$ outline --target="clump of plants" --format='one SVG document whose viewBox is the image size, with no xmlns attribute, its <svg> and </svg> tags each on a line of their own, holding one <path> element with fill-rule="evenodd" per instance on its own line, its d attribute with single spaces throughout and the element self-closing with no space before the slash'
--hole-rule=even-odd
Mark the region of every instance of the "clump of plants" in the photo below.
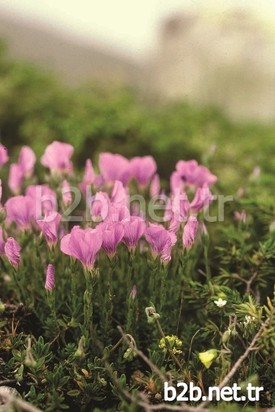
<svg viewBox="0 0 275 412">
<path fill-rule="evenodd" d="M 230 410 L 231 403 L 208 398 L 208 387 L 240 386 L 240 395 L 245 395 L 248 383 L 263 388 L 259 399 L 241 399 L 234 407 L 250 410 L 258 405 L 270 407 L 274 404 L 275 359 L 274 274 L 275 248 L 274 211 L 268 204 L 259 206 L 244 190 L 233 196 L 226 196 L 215 189 L 217 178 L 209 169 L 194 160 L 178 160 L 165 190 L 159 177 L 155 160 L 150 156 L 129 158 L 108 152 L 100 153 L 97 168 L 88 158 L 82 171 L 75 170 L 72 160 L 75 148 L 70 144 L 55 141 L 47 146 L 39 162 L 30 146 L 22 146 L 17 161 L 8 165 L 9 156 L 5 147 L 0 144 L 0 165 L 7 178 L 1 185 L 0 274 L 0 386 L 16 388 L 21 397 L 7 394 L 6 405 L 17 410 L 74 411 L 205 410 L 209 408 Z M 196 385 L 204 398 L 166 401 L 164 394 L 165 382 L 176 387 L 178 382 Z M 255 182 L 251 181 L 248 185 L 253 195 Z"/>
</svg>

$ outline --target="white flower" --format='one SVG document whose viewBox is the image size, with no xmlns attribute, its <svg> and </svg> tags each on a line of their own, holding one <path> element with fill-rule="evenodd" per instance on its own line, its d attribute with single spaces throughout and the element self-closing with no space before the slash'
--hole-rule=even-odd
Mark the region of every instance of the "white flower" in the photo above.
<svg viewBox="0 0 275 412">
<path fill-rule="evenodd" d="M 227 301 L 222 299 L 223 298 L 219 298 L 219 299 L 214 301 L 214 302 L 216 305 L 217 306 L 220 308 L 221 308 L 227 304 Z"/>
</svg>

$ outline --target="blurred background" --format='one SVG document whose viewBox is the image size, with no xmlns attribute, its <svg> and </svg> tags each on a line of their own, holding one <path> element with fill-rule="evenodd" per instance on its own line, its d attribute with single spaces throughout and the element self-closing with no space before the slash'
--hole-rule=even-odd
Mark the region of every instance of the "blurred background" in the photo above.
<svg viewBox="0 0 275 412">
<path fill-rule="evenodd" d="M 248 0 L 165 0 L 142 0 L 138 2 L 97 0 L 49 0 L 45 1 L 27 0 L 0 0 L 0 136 L 2 143 L 11 149 L 15 156 L 19 145 L 29 144 L 40 154 L 47 143 L 55 139 L 73 143 L 76 149 L 76 160 L 81 166 L 87 157 L 94 159 L 101 150 L 123 153 L 127 156 L 151 154 L 156 157 L 162 177 L 167 177 L 178 159 L 195 158 L 205 163 L 212 162 L 211 167 L 231 185 L 237 186 L 240 178 L 249 176 L 255 166 L 263 167 L 267 173 L 274 173 L 275 162 L 270 154 L 275 152 L 275 2 L 271 0 L 252 2 Z"/>
</svg>

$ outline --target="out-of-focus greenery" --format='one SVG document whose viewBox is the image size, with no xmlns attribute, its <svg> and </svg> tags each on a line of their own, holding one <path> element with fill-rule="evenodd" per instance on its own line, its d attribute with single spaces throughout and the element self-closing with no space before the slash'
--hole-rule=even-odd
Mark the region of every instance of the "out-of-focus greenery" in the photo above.
<svg viewBox="0 0 275 412">
<path fill-rule="evenodd" d="M 214 109 L 203 109 L 195 108 L 183 102 L 157 105 L 143 99 L 130 90 L 122 89 L 102 90 L 95 86 L 91 86 L 73 89 L 64 86 L 50 75 L 24 63 L 12 62 L 7 58 L 5 48 L 0 46 L 0 125 L 2 142 L 9 148 L 26 144 L 31 145 L 37 153 L 41 154 L 47 143 L 56 140 L 71 142 L 75 148 L 75 162 L 82 166 L 87 157 L 94 159 L 100 151 L 109 151 L 116 152 L 129 156 L 151 154 L 156 158 L 161 176 L 167 178 L 172 170 L 177 160 L 194 158 L 209 165 L 214 172 L 222 177 L 221 186 L 236 190 L 241 179 L 247 179 L 255 166 L 259 165 L 267 175 L 275 172 L 275 159 L 271 155 L 275 150 L 275 125 L 267 126 L 252 124 L 235 125 Z M 211 156 L 212 145 L 216 145 L 216 152 Z M 267 176 L 266 187 L 270 186 L 270 180 Z"/>
</svg>

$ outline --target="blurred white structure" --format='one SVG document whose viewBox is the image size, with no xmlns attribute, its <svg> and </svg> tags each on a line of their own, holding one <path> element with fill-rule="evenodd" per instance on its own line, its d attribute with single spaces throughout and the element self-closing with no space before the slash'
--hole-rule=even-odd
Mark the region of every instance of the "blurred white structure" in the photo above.
<svg viewBox="0 0 275 412">
<path fill-rule="evenodd" d="M 200 14 L 187 13 L 168 18 L 163 24 L 158 48 L 151 72 L 151 83 L 155 92 L 162 98 L 175 99 L 186 99 L 201 105 L 210 104 L 221 108 L 232 118 L 241 120 L 246 119 L 250 120 L 269 121 L 275 120 L 275 36 L 264 27 L 263 23 L 258 21 L 253 15 L 239 11 L 224 13 L 218 16 L 207 17 Z"/>
</svg>

